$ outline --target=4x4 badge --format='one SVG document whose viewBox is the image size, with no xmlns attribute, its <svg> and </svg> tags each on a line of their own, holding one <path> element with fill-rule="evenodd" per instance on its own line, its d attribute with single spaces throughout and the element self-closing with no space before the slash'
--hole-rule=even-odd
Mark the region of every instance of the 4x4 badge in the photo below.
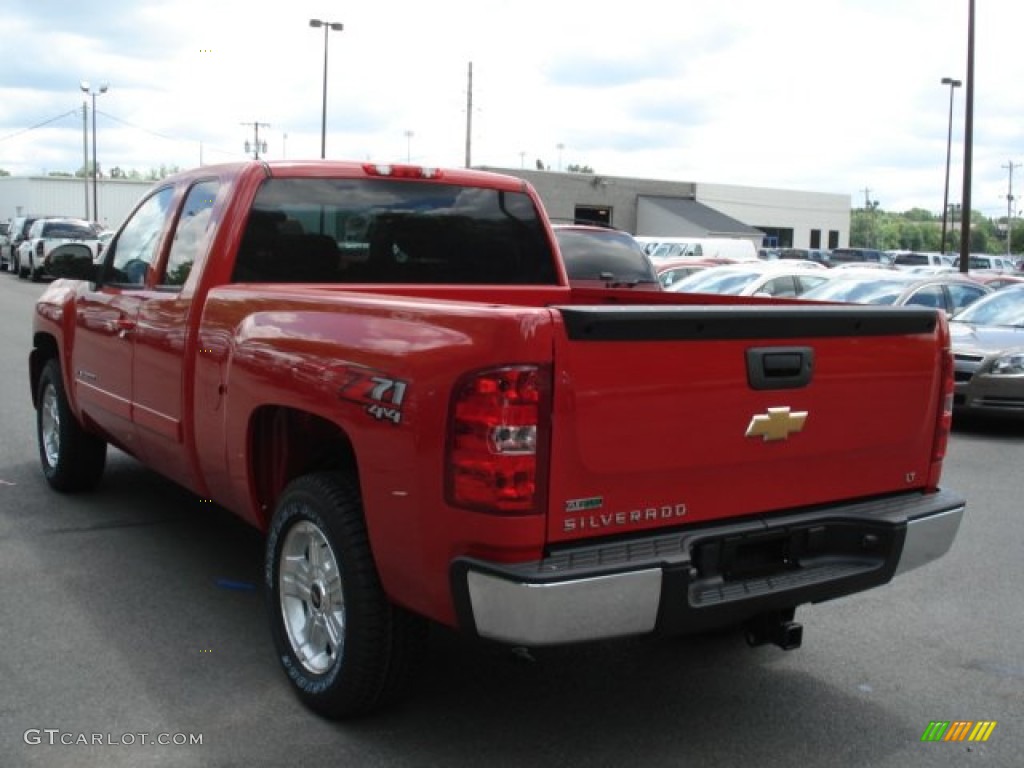
<svg viewBox="0 0 1024 768">
<path fill-rule="evenodd" d="M 799 433 L 803 428 L 808 416 L 808 412 L 804 411 L 793 412 L 788 406 L 768 408 L 767 413 L 754 415 L 749 424 L 746 431 L 746 437 L 760 437 L 765 441 L 785 440 L 792 434 Z"/>
</svg>

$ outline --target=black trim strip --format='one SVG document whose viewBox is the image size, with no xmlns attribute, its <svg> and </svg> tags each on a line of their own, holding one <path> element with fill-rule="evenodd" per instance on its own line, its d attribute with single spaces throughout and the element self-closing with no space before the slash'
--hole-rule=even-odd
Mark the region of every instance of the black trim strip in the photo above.
<svg viewBox="0 0 1024 768">
<path fill-rule="evenodd" d="M 935 333 L 938 312 L 930 308 L 874 306 L 814 306 L 809 304 L 798 307 L 767 306 L 641 307 L 612 306 L 555 306 L 562 316 L 571 341 L 739 340 L 801 338 L 887 336 Z"/>
</svg>

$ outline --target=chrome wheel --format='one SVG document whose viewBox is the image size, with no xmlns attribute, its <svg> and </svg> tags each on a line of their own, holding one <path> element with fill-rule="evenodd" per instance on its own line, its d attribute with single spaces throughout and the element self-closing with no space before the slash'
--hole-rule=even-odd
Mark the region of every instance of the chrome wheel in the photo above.
<svg viewBox="0 0 1024 768">
<path fill-rule="evenodd" d="M 47 464 L 51 467 L 55 467 L 59 459 L 60 451 L 60 416 L 58 396 L 53 384 L 49 383 L 45 388 L 40 406 L 40 426 L 43 450 Z"/>
<path fill-rule="evenodd" d="M 325 674 L 343 654 L 345 641 L 346 615 L 342 581 L 336 556 L 326 537 L 319 527 L 308 520 L 300 520 L 288 530 L 280 551 L 278 591 L 284 628 L 295 657 L 309 673 Z"/>
</svg>

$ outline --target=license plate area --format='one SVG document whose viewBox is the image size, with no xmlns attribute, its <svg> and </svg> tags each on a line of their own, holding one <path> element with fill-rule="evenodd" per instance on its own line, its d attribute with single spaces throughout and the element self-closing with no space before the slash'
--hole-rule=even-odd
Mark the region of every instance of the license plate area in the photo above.
<svg viewBox="0 0 1024 768">
<path fill-rule="evenodd" d="M 781 575 L 831 562 L 881 563 L 894 544 L 892 526 L 875 526 L 837 521 L 796 527 L 731 535 L 696 542 L 691 548 L 691 561 L 697 572 L 696 578 L 735 582 Z"/>
</svg>

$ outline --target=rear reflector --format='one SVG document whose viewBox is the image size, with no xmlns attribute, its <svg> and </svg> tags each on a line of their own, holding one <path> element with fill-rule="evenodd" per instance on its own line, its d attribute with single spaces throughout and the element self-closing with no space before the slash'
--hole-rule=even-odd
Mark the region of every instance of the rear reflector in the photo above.
<svg viewBox="0 0 1024 768">
<path fill-rule="evenodd" d="M 940 479 L 942 464 L 947 452 L 949 438 L 952 426 L 954 393 L 955 389 L 954 368 L 954 359 L 951 350 L 947 348 L 942 353 L 939 412 L 936 417 L 936 425 L 933 443 L 931 468 L 928 480 L 929 489 L 937 488 Z"/>
</svg>

